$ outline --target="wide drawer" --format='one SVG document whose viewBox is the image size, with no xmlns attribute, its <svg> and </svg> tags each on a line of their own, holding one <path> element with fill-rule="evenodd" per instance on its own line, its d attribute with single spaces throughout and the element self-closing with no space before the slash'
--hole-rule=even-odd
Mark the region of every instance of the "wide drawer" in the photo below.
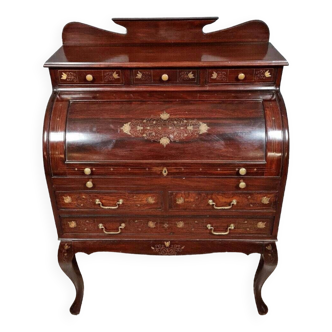
<svg viewBox="0 0 332 332">
<path fill-rule="evenodd" d="M 248 192 L 244 193 L 230 192 L 175 192 L 171 192 L 169 195 L 170 209 L 177 210 L 183 210 L 193 212 L 203 210 L 212 211 L 216 211 L 236 210 L 240 211 L 245 210 L 275 210 L 277 198 L 277 193 L 254 193 Z"/>
<path fill-rule="evenodd" d="M 125 178 L 115 177 L 92 177 L 91 175 L 84 177 L 53 177 L 52 180 L 55 190 L 63 191 L 72 190 L 86 190 L 91 191 L 98 190 L 120 190 L 123 188 L 134 190 L 138 188 L 147 191 L 151 190 L 158 191 L 163 189 L 183 191 L 233 191 L 241 192 L 246 191 L 277 191 L 279 187 L 280 181 L 280 177 L 220 177 L 212 178 L 198 177 L 194 178 L 178 177 L 172 177 L 162 175 L 154 178 L 138 177 L 129 177 Z M 241 188 L 240 185 L 245 184 L 245 188 Z M 92 187 L 87 187 L 92 185 Z"/>
<path fill-rule="evenodd" d="M 59 209 L 98 210 L 117 212 L 118 210 L 125 211 L 134 211 L 138 208 L 140 211 L 151 210 L 162 210 L 162 198 L 161 193 L 151 192 L 118 191 L 116 192 L 98 192 L 94 193 L 80 192 L 57 192 L 56 195 L 57 204 Z"/>
<path fill-rule="evenodd" d="M 113 239 L 122 238 L 129 239 L 140 238 L 153 239 L 157 238 L 168 239 L 174 238 L 189 239 L 219 239 L 233 237 L 239 237 L 268 236 L 272 234 L 273 221 L 273 217 L 262 217 L 258 218 L 246 217 L 227 217 L 223 218 L 213 217 L 123 217 L 91 217 L 74 216 L 61 218 L 63 237 L 72 238 L 108 238 Z"/>
</svg>

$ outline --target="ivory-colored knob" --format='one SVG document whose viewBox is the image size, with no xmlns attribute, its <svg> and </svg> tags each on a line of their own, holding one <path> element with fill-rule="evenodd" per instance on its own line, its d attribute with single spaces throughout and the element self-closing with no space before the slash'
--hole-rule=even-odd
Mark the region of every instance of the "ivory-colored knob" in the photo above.
<svg viewBox="0 0 332 332">
<path fill-rule="evenodd" d="M 246 188 L 246 184 L 242 179 L 239 184 L 239 188 L 243 189 Z"/>
<path fill-rule="evenodd" d="M 245 78 L 245 74 L 244 73 L 240 73 L 238 76 L 239 81 L 240 80 L 244 80 Z"/>
<path fill-rule="evenodd" d="M 163 81 L 168 81 L 169 78 L 167 74 L 163 74 L 161 77 Z"/>
<path fill-rule="evenodd" d="M 84 171 L 85 176 L 86 175 L 90 175 L 91 173 L 91 169 L 89 168 L 85 168 Z"/>
<path fill-rule="evenodd" d="M 90 82 L 93 80 L 93 76 L 91 74 L 87 74 L 89 75 L 86 75 L 86 80 Z"/>
<path fill-rule="evenodd" d="M 240 168 L 239 173 L 241 175 L 246 175 L 247 171 L 245 168 Z"/>
<path fill-rule="evenodd" d="M 90 181 L 86 182 L 86 187 L 88 188 L 92 188 L 93 186 L 92 180 L 88 180 Z"/>
</svg>

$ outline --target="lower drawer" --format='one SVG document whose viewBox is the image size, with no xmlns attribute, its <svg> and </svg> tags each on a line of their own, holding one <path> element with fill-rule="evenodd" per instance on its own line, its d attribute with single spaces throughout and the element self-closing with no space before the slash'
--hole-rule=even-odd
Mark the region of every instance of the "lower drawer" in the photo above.
<svg viewBox="0 0 332 332">
<path fill-rule="evenodd" d="M 58 208 L 62 210 L 88 210 L 111 211 L 113 213 L 125 211 L 146 210 L 153 210 L 157 211 L 162 209 L 162 196 L 161 192 L 149 192 L 127 191 L 120 190 L 115 192 L 60 192 L 56 192 L 56 197 Z"/>
<path fill-rule="evenodd" d="M 273 217 L 248 218 L 244 217 L 227 217 L 223 218 L 213 217 L 146 217 L 142 218 L 128 217 L 61 217 L 63 238 L 104 238 L 115 239 L 119 238 L 126 239 L 160 239 L 169 239 L 173 238 L 190 239 L 210 239 L 221 238 L 244 237 L 255 237 L 270 236 L 272 233 L 273 221 Z"/>
<path fill-rule="evenodd" d="M 277 193 L 269 192 L 259 193 L 247 192 L 243 193 L 231 192 L 170 192 L 170 209 L 175 210 L 190 211 L 194 213 L 201 210 L 227 212 L 224 210 L 236 210 L 240 211 L 247 210 L 275 210 L 277 198 Z"/>
</svg>

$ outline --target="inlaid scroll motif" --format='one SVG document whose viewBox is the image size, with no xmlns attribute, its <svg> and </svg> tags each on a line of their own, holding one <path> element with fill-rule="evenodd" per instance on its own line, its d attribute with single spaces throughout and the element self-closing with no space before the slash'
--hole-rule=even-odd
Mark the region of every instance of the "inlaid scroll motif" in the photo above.
<svg viewBox="0 0 332 332">
<path fill-rule="evenodd" d="M 180 83 L 182 81 L 187 81 L 194 80 L 195 78 L 195 73 L 197 72 L 189 71 L 182 71 L 180 72 L 179 73 L 179 79 Z"/>
<path fill-rule="evenodd" d="M 212 80 L 220 81 L 225 82 L 227 81 L 227 72 L 225 71 L 213 71 L 210 78 Z"/>
<path fill-rule="evenodd" d="M 182 118 L 171 119 L 169 114 L 165 111 L 161 114 L 159 119 L 153 118 L 142 120 L 133 120 L 123 125 L 121 129 L 123 132 L 133 137 L 141 137 L 148 140 L 158 142 L 165 147 L 172 142 L 176 142 L 193 139 L 200 135 L 208 132 L 209 128 L 206 124 L 195 119 L 180 119 Z"/>
<path fill-rule="evenodd" d="M 103 74 L 103 78 L 104 82 L 108 82 L 118 80 L 120 79 L 121 72 L 119 71 L 107 71 L 109 72 L 104 72 Z"/>
<path fill-rule="evenodd" d="M 262 69 L 258 70 L 255 70 L 255 80 L 266 80 L 271 78 L 272 76 L 273 71 L 269 70 Z"/>
<path fill-rule="evenodd" d="M 150 82 L 152 77 L 151 75 L 151 71 L 147 71 L 141 70 L 136 72 L 135 80 L 140 81 L 146 82 Z"/>
<path fill-rule="evenodd" d="M 60 78 L 62 81 L 73 82 L 78 82 L 78 77 L 76 72 L 72 72 L 64 71 L 66 72 L 61 72 L 61 74 Z"/>
</svg>

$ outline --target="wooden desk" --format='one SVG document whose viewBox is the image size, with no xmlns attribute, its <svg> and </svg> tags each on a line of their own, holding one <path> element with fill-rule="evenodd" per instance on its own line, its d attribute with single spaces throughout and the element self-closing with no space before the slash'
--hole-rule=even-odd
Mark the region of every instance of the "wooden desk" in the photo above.
<svg viewBox="0 0 332 332">
<path fill-rule="evenodd" d="M 79 23 L 68 23 L 63 30 L 63 45 L 44 65 L 49 68 L 53 87 L 53 92 L 46 110 L 43 139 L 45 171 L 60 243 L 58 258 L 60 266 L 76 286 L 77 296 L 70 310 L 72 314 L 79 314 L 83 297 L 83 281 L 75 257 L 76 252 L 112 251 L 116 252 L 157 255 L 180 255 L 225 252 L 261 253 L 261 258 L 254 281 L 254 292 L 259 314 L 266 314 L 268 309 L 261 297 L 261 287 L 277 265 L 276 240 L 287 174 L 289 152 L 287 114 L 280 90 L 282 70 L 287 63 L 283 57 L 269 42 L 269 29 L 263 21 L 252 21 L 227 29 L 205 34 L 201 29 L 207 24 L 214 22 L 216 18 L 192 19 L 114 19 L 116 23 L 127 28 L 127 35 L 110 32 Z"/>
</svg>

